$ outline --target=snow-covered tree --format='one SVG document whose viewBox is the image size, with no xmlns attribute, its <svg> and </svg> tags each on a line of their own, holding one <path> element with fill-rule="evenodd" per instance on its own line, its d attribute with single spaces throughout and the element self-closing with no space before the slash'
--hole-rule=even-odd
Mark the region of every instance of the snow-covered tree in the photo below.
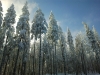
<svg viewBox="0 0 100 75">
<path fill-rule="evenodd" d="M 100 37 L 95 28 L 94 27 L 93 25 L 93 29 L 92 29 L 94 37 L 96 42 L 95 41 L 97 51 L 98 53 L 98 58 L 97 56 L 98 62 L 99 64 L 100 62 L 100 44 L 99 40 L 100 42 Z M 100 72 L 100 68 L 97 69 L 99 69 L 99 74 Z M 100 65 L 98 66 L 100 67 Z"/>
<path fill-rule="evenodd" d="M 100 66 L 99 68 L 100 64 L 99 66 L 100 60 L 99 62 L 100 58 L 99 53 L 100 49 L 98 48 L 97 43 L 95 37 L 95 36 L 92 30 L 90 29 L 89 28 L 87 24 L 83 22 L 86 32 L 86 34 L 88 38 L 92 48 L 96 55 L 95 54 L 96 62 L 96 71 L 100 73 Z"/>
<path fill-rule="evenodd" d="M 33 34 L 35 38 L 36 41 L 38 37 L 39 38 L 40 38 L 40 34 L 46 33 L 47 29 L 47 24 L 45 18 L 44 19 L 44 14 L 42 12 L 40 8 L 39 7 L 35 14 L 32 22 L 32 26 L 31 31 L 32 35 L 31 37 L 33 40 Z M 41 33 L 40 31 L 41 29 Z"/>
<path fill-rule="evenodd" d="M 7 12 L 4 18 L 3 25 L 3 32 L 2 30 L 3 34 L 3 35 L 7 36 L 4 38 L 6 39 L 4 44 L 3 53 L 3 54 L 0 67 L 0 73 L 3 73 L 1 72 L 3 65 L 4 67 L 4 63 L 5 65 L 8 61 L 9 57 L 8 57 L 14 46 L 14 41 L 13 37 L 14 31 L 14 25 L 15 21 L 16 13 L 14 9 L 14 5 L 13 4 L 9 7 L 11 8 L 8 8 Z M 6 59 L 6 63 L 5 61 Z"/>
<path fill-rule="evenodd" d="M 31 28 L 32 37 L 30 38 L 33 38 L 33 34 L 36 41 L 38 37 L 39 39 L 40 37 L 40 45 L 39 58 L 39 73 L 38 71 L 39 75 L 40 75 L 41 67 L 40 68 L 41 64 L 41 36 L 44 32 L 45 34 L 47 30 L 47 25 L 46 21 L 44 17 L 44 15 L 41 10 L 40 7 L 36 12 L 32 22 L 32 30 Z"/>
<path fill-rule="evenodd" d="M 58 39 L 58 27 L 57 22 L 51 10 L 49 18 L 49 22 L 47 34 L 47 38 L 53 42 L 55 42 L 56 43 Z"/>
<path fill-rule="evenodd" d="M 93 29 L 92 30 L 95 38 L 98 42 L 100 39 L 100 38 L 97 31 L 96 30 L 94 26 L 93 25 Z"/>
<path fill-rule="evenodd" d="M 49 62 L 48 64 L 49 60 L 49 53 L 50 45 L 47 39 L 46 33 L 43 37 L 42 46 L 41 44 L 42 56 L 42 75 L 46 73 L 47 72 L 46 68 L 48 67 L 49 68 L 48 66 Z"/>
<path fill-rule="evenodd" d="M 86 61 L 86 52 L 85 47 L 84 43 L 85 45 L 84 40 L 84 36 L 83 38 L 82 33 L 78 33 L 78 34 L 75 39 L 76 50 L 77 54 L 76 52 L 77 56 L 76 61 L 77 62 L 76 65 L 76 74 L 78 74 L 82 69 L 82 72 L 86 75 L 87 75 Z"/>
<path fill-rule="evenodd" d="M 71 50 L 73 54 L 75 50 L 74 49 L 73 38 L 69 29 L 68 27 L 67 34 L 67 42 L 69 46 L 70 50 L 70 52 Z"/>
<path fill-rule="evenodd" d="M 97 44 L 98 49 L 99 47 L 100 49 L 100 44 L 99 40 L 100 42 L 100 37 L 94 26 L 93 25 L 93 29 L 92 30 Z M 100 51 L 99 50 L 99 52 L 100 52 Z"/>
<path fill-rule="evenodd" d="M 60 42 L 58 42 L 60 49 L 62 53 L 62 57 L 64 66 L 64 75 L 66 75 L 66 41 L 64 33 L 62 31 L 61 27 L 59 25 L 59 34 L 58 32 L 59 36 L 59 40 L 58 41 Z"/>
<path fill-rule="evenodd" d="M 78 34 L 75 39 L 75 45 L 76 57 L 76 75 L 78 75 L 81 71 L 81 59 L 80 56 L 81 58 L 80 50 L 81 52 L 80 48 L 80 44 L 79 41 L 80 43 L 80 38 Z"/>
<path fill-rule="evenodd" d="M 28 7 L 28 3 L 26 2 L 22 9 L 22 15 L 20 15 L 19 22 L 18 20 L 16 28 L 16 32 L 18 39 L 17 37 L 18 49 L 16 59 L 14 67 L 13 74 L 14 75 L 16 74 L 16 68 L 19 54 L 20 50 L 21 51 L 23 52 L 22 57 L 22 65 L 21 69 L 22 67 L 22 72 L 20 72 L 24 75 L 25 75 L 26 71 L 26 64 L 28 56 L 30 45 L 30 32 L 29 19 L 29 14 Z"/>
<path fill-rule="evenodd" d="M 73 65 L 70 66 L 71 68 L 70 71 L 74 71 L 75 69 L 75 65 L 74 67 L 75 61 L 74 62 L 75 56 L 75 50 L 73 42 L 73 38 L 69 29 L 68 27 L 67 34 L 67 42 L 70 52 L 70 62 L 72 63 L 69 63 Z M 73 67 L 71 67 L 71 66 L 72 66 Z"/>
<path fill-rule="evenodd" d="M 36 11 L 32 21 L 32 25 L 30 28 L 29 21 L 29 16 L 30 14 L 28 10 L 28 3 L 26 2 L 22 9 L 22 13 L 19 17 L 19 19 L 16 25 L 16 34 L 15 31 L 15 23 L 16 13 L 14 9 L 14 5 L 12 4 L 7 10 L 7 12 L 3 18 L 3 10 L 1 0 L 0 2 L 0 75 L 37 75 L 53 74 L 62 73 L 65 75 L 68 73 L 75 74 L 76 72 L 76 75 L 83 74 L 87 75 L 88 72 L 96 72 L 100 73 L 100 37 L 98 33 L 95 28 L 91 29 L 89 27 L 86 23 L 83 23 L 86 31 L 85 30 L 86 34 L 81 32 L 80 32 L 76 35 L 75 39 L 73 39 L 73 38 L 69 29 L 68 28 L 67 35 L 67 39 L 66 37 L 62 30 L 60 26 L 57 25 L 57 22 L 52 12 L 50 12 L 49 19 L 49 25 L 47 25 L 46 21 L 42 12 L 40 8 Z M 75 40 L 75 45 L 73 41 L 74 40 Z M 30 48 L 30 46 L 31 42 L 32 44 Z M 33 41 L 34 38 L 34 43 L 32 43 Z M 30 39 L 30 35 L 31 33 L 31 37 Z"/>
<path fill-rule="evenodd" d="M 52 47 L 54 45 L 55 48 L 54 54 L 55 54 L 55 60 L 54 61 L 55 61 L 55 70 L 54 71 L 57 74 L 57 65 L 56 65 L 56 44 L 58 39 L 58 25 L 57 25 L 57 22 L 53 14 L 52 11 L 50 12 L 50 16 L 49 16 L 49 25 L 48 24 L 47 37 L 49 40 L 51 40 L 52 43 Z M 53 59 L 54 59 L 54 58 Z"/>
<path fill-rule="evenodd" d="M 85 28 L 87 37 L 88 37 L 89 41 L 90 42 L 93 49 L 94 51 L 95 49 L 95 42 L 96 42 L 92 29 L 91 31 L 86 23 L 83 23 Z"/>
</svg>

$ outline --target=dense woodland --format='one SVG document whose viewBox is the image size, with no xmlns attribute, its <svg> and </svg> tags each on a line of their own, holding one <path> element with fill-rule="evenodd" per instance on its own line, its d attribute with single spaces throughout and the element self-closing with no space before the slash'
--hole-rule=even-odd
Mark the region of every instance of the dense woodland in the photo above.
<svg viewBox="0 0 100 75">
<path fill-rule="evenodd" d="M 84 73 L 86 75 L 90 72 L 95 73 L 100 73 L 100 38 L 95 28 L 91 29 L 89 27 L 86 23 L 83 22 L 84 30 L 86 31 L 77 33 L 77 34 L 74 40 L 73 37 L 72 37 L 70 29 L 67 29 L 67 34 L 64 34 L 61 27 L 58 25 L 56 20 L 52 12 L 50 12 L 49 21 L 49 23 L 46 22 L 44 15 L 40 8 L 35 12 L 32 22 L 32 25 L 29 24 L 30 19 L 29 18 L 30 12 L 29 14 L 28 7 L 28 3 L 26 2 L 22 9 L 22 13 L 19 17 L 19 19 L 17 23 L 16 23 L 16 12 L 14 9 L 14 5 L 12 4 L 8 9 L 6 15 L 5 13 L 5 17 L 3 17 L 3 10 L 2 3 L 0 0 L 0 75 L 46 75 L 44 74 L 56 75 L 59 73 L 63 73 L 64 75 L 71 74 L 79 75 L 82 73 Z M 15 25 L 14 27 L 15 23 L 17 24 L 15 28 Z M 72 41 L 75 40 L 75 42 Z"/>
</svg>

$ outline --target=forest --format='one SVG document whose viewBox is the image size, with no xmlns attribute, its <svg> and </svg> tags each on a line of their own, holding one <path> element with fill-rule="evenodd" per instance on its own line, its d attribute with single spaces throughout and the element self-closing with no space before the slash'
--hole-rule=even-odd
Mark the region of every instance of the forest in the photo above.
<svg viewBox="0 0 100 75">
<path fill-rule="evenodd" d="M 49 23 L 47 23 L 45 18 L 44 15 L 44 14 L 40 8 L 38 8 L 34 15 L 32 22 L 32 25 L 29 24 L 29 16 L 30 14 L 28 10 L 28 3 L 26 2 L 22 9 L 22 13 L 19 17 L 19 18 L 18 22 L 16 23 L 16 11 L 14 9 L 14 4 L 13 4 L 7 9 L 7 13 L 6 13 L 4 18 L 3 16 L 3 10 L 2 3 L 0 0 L 0 75 L 48 75 L 58 75 L 59 73 L 63 73 L 63 75 L 73 74 L 74 75 L 87 75 L 90 73 L 96 73 L 100 74 L 100 39 L 99 35 L 94 26 L 93 25 L 92 29 L 84 22 L 82 22 L 82 23 L 84 27 L 84 32 L 78 32 L 74 40 L 73 37 L 69 28 L 67 28 L 67 34 L 65 34 L 62 30 L 62 28 L 58 25 L 56 20 L 51 10 L 49 18 Z M 16 24 L 16 27 L 14 26 L 15 24 L 15 22 Z"/>
</svg>

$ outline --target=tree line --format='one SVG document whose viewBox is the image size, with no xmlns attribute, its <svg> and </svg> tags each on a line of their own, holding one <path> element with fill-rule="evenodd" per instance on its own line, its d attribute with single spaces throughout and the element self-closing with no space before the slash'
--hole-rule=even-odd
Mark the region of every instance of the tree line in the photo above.
<svg viewBox="0 0 100 75">
<path fill-rule="evenodd" d="M 3 10 L 1 0 L 0 2 L 0 75 L 46 75 L 44 74 L 56 75 L 59 73 L 64 73 L 64 75 L 65 75 L 68 73 L 74 74 L 78 75 L 83 73 L 86 75 L 90 72 L 95 73 L 100 73 L 100 38 L 95 28 L 91 29 L 89 27 L 86 23 L 83 22 L 84 28 L 85 28 L 85 32 L 78 32 L 74 40 L 76 41 L 74 42 L 73 43 L 73 38 L 71 34 L 71 32 L 69 28 L 67 30 L 67 35 L 63 33 L 62 28 L 58 25 L 56 20 L 52 12 L 50 12 L 49 21 L 49 23 L 46 22 L 44 15 L 41 9 L 39 7 L 36 11 L 32 21 L 32 25 L 30 27 L 29 20 L 29 16 L 30 14 L 28 10 L 28 3 L 26 2 L 22 9 L 22 13 L 20 16 L 15 28 L 14 26 L 16 21 L 16 10 L 15 12 L 13 3 L 7 10 L 7 14 L 6 12 L 5 17 L 3 17 Z"/>
</svg>

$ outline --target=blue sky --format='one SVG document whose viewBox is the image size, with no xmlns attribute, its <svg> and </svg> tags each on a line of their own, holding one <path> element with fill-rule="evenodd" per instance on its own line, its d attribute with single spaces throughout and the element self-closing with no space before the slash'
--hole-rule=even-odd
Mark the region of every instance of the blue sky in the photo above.
<svg viewBox="0 0 100 75">
<path fill-rule="evenodd" d="M 100 0 L 27 0 L 29 4 L 30 18 L 31 22 L 32 21 L 34 14 L 37 9 L 37 7 L 40 7 L 45 16 L 46 20 L 48 21 L 49 16 L 51 9 L 53 13 L 55 17 L 55 18 L 60 26 L 61 26 L 64 32 L 68 31 L 67 30 L 67 28 L 68 26 L 71 31 L 73 36 L 74 36 L 80 31 L 84 31 L 84 27 L 82 23 L 82 21 L 87 23 L 90 27 L 91 29 L 93 25 L 94 25 L 94 26 L 99 34 L 100 34 Z M 17 15 L 17 19 L 20 14 L 21 16 L 21 9 L 25 3 L 25 0 L 1 0 L 1 1 L 3 4 L 4 12 L 6 11 L 9 6 L 13 3 L 15 6 L 16 13 Z"/>
<path fill-rule="evenodd" d="M 82 23 L 82 21 L 87 23 L 90 27 L 91 28 L 94 24 L 94 26 L 100 35 L 100 0 L 31 0 L 29 1 L 33 1 L 37 3 L 38 3 L 39 6 L 42 10 L 45 15 L 46 19 L 48 19 L 51 9 L 52 10 L 55 17 L 58 22 L 62 28 L 65 33 L 68 26 L 69 28 L 72 32 L 77 32 L 81 30 L 83 31 L 84 30 L 83 27 L 84 27 Z"/>
</svg>

